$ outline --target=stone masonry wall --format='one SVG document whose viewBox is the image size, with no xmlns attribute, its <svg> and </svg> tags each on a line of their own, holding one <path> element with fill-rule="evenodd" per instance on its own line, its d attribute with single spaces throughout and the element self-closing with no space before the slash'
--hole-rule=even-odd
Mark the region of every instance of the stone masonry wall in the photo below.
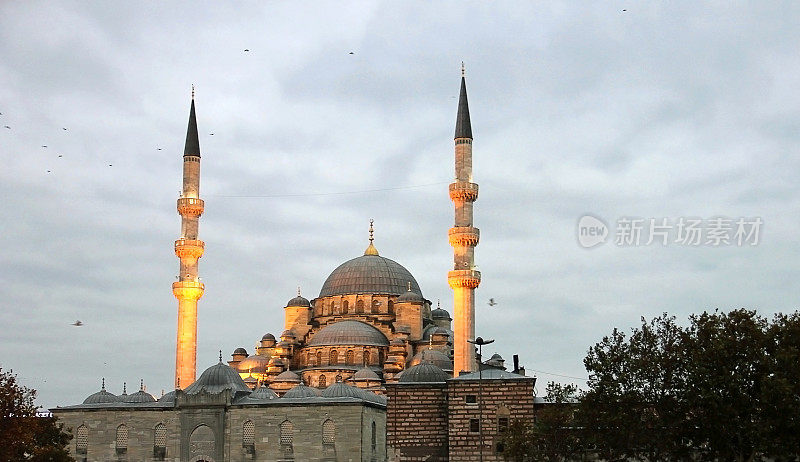
<svg viewBox="0 0 800 462">
<path fill-rule="evenodd" d="M 447 461 L 448 448 L 447 397 L 446 384 L 386 384 L 388 400 L 386 422 L 386 437 L 390 460 L 395 461 L 421 461 L 440 462 Z"/>
</svg>

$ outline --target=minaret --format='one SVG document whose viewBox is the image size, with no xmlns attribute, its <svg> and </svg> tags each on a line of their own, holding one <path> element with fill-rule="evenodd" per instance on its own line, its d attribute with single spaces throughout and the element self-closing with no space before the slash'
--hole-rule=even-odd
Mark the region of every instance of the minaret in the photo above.
<svg viewBox="0 0 800 462">
<path fill-rule="evenodd" d="M 180 258 L 180 271 L 177 282 L 172 284 L 173 292 L 178 301 L 178 312 L 175 380 L 176 388 L 185 387 L 194 382 L 196 377 L 197 311 L 197 302 L 204 294 L 204 286 L 198 277 L 198 260 L 204 253 L 204 242 L 198 239 L 198 223 L 204 209 L 204 202 L 199 197 L 200 161 L 200 153 L 194 102 L 194 87 L 192 87 L 192 98 L 183 159 L 183 186 L 181 195 L 177 201 L 177 210 L 181 217 L 181 237 L 175 241 L 175 254 Z"/>
<path fill-rule="evenodd" d="M 454 139 L 455 149 L 455 182 L 449 185 L 449 194 L 455 208 L 455 226 L 449 230 L 449 241 L 454 249 L 454 266 L 453 271 L 448 272 L 448 282 L 454 293 L 453 305 L 454 313 L 454 374 L 476 371 L 477 367 L 474 346 L 467 341 L 475 340 L 475 290 L 480 284 L 480 273 L 474 269 L 474 248 L 479 242 L 479 230 L 473 226 L 473 204 L 478 196 L 478 185 L 472 182 L 472 136 L 463 63 L 462 64 L 462 77 Z"/>
</svg>

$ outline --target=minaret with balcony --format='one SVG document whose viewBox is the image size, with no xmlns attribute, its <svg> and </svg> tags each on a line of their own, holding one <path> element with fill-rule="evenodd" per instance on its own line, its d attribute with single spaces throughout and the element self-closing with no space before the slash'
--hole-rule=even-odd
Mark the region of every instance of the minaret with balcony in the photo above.
<svg viewBox="0 0 800 462">
<path fill-rule="evenodd" d="M 449 230 L 449 241 L 454 250 L 454 269 L 448 273 L 448 282 L 454 293 L 453 305 L 454 315 L 454 374 L 478 371 L 474 347 L 469 341 L 475 340 L 475 289 L 480 285 L 481 273 L 474 269 L 474 250 L 479 240 L 479 230 L 473 226 L 473 204 L 478 198 L 478 185 L 472 182 L 472 145 L 473 141 L 467 97 L 464 69 L 462 63 L 462 76 L 454 140 L 455 148 L 455 181 L 449 185 L 449 194 L 455 208 L 455 226 Z"/>
<path fill-rule="evenodd" d="M 199 197 L 200 169 L 200 153 L 196 119 L 193 87 L 189 119 L 183 159 L 183 185 L 181 194 L 177 201 L 177 210 L 181 218 L 181 236 L 175 243 L 175 254 L 180 260 L 180 270 L 177 281 L 172 284 L 173 293 L 178 301 L 175 384 L 176 388 L 186 387 L 195 381 L 196 374 L 197 322 L 197 302 L 204 294 L 204 286 L 198 276 L 198 260 L 204 253 L 204 242 L 198 239 L 198 230 L 199 218 L 204 210 L 204 202 Z"/>
</svg>

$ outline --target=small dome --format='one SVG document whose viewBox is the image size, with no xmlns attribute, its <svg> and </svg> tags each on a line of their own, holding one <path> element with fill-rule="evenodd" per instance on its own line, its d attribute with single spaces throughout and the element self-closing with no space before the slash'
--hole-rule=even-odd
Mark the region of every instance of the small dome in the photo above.
<svg viewBox="0 0 800 462">
<path fill-rule="evenodd" d="M 405 343 L 402 339 L 398 338 L 393 338 L 395 339 L 391 340 L 390 345 L 394 345 L 405 346 L 406 341 Z"/>
<path fill-rule="evenodd" d="M 272 367 L 283 366 L 286 364 L 284 360 L 280 358 L 276 357 L 271 357 L 273 358 L 270 358 L 268 363 L 268 367 Z"/>
<path fill-rule="evenodd" d="M 269 333 L 267 333 L 262 336 L 262 340 L 269 340 L 274 341 L 276 340 L 273 334 Z"/>
<path fill-rule="evenodd" d="M 296 337 L 295 333 L 291 330 L 286 330 L 281 334 L 281 338 L 292 338 L 292 339 L 296 338 Z"/>
<path fill-rule="evenodd" d="M 301 381 L 300 377 L 294 372 L 288 370 L 281 373 L 274 378 L 272 382 L 289 383 L 300 383 Z"/>
<path fill-rule="evenodd" d="M 299 295 L 298 295 L 287 302 L 287 307 L 310 307 L 310 303 L 309 300 Z"/>
<path fill-rule="evenodd" d="M 260 386 L 254 390 L 249 396 L 250 399 L 277 399 L 278 397 L 274 391 L 267 387 Z"/>
<path fill-rule="evenodd" d="M 119 397 L 111 393 L 106 391 L 104 385 L 103 385 L 100 391 L 92 394 L 86 398 L 83 402 L 83 404 L 95 404 L 114 403 L 120 401 Z"/>
<path fill-rule="evenodd" d="M 127 396 L 122 402 L 129 403 L 139 403 L 156 402 L 155 398 L 151 395 L 143 390 L 140 390 L 134 393 Z"/>
<path fill-rule="evenodd" d="M 397 298 L 397 303 L 420 303 L 424 302 L 423 297 L 409 288 L 409 289 Z"/>
<path fill-rule="evenodd" d="M 320 392 L 315 388 L 309 387 L 302 383 L 301 383 L 296 386 L 284 394 L 283 398 L 295 399 L 300 398 L 311 398 L 320 396 Z"/>
<path fill-rule="evenodd" d="M 339 382 L 329 385 L 322 393 L 322 396 L 328 398 L 352 397 L 354 398 L 365 399 L 363 391 L 356 387 Z"/>
<path fill-rule="evenodd" d="M 176 392 L 174 390 L 165 394 L 161 397 L 158 400 L 158 402 L 166 403 L 170 403 L 170 402 L 174 403 L 175 401 Z"/>
<path fill-rule="evenodd" d="M 452 320 L 450 317 L 449 313 L 445 310 L 440 308 L 437 308 L 431 311 L 431 315 L 432 319 L 436 320 L 441 319 Z"/>
<path fill-rule="evenodd" d="M 340 345 L 363 345 L 388 346 L 389 342 L 383 333 L 376 328 L 368 324 L 358 321 L 347 320 L 349 321 L 342 321 L 327 325 L 316 333 L 307 345 L 311 346 Z"/>
<path fill-rule="evenodd" d="M 408 270 L 398 263 L 390 259 L 377 255 L 371 254 L 361 256 L 350 260 L 337 267 L 328 277 L 324 283 L 319 294 L 320 298 L 337 295 L 357 294 L 361 293 L 374 294 L 401 295 L 407 290 L 408 283 L 411 282 L 413 292 L 422 294 L 417 282 Z"/>
<path fill-rule="evenodd" d="M 381 381 L 380 377 L 371 369 L 367 367 L 364 367 L 356 372 L 351 378 L 352 381 Z"/>
<path fill-rule="evenodd" d="M 246 350 L 244 348 L 240 347 L 235 349 L 232 355 L 242 355 L 247 356 L 248 354 Z"/>
<path fill-rule="evenodd" d="M 444 383 L 450 376 L 440 368 L 433 364 L 428 362 L 424 362 L 412 367 L 404 371 L 398 381 L 401 383 Z"/>
<path fill-rule="evenodd" d="M 225 390 L 230 390 L 233 392 L 243 392 L 250 393 L 250 390 L 237 372 L 229 366 L 221 362 L 206 369 L 195 382 L 188 386 L 184 391 L 188 394 L 197 394 L 201 392 L 205 392 L 211 394 L 217 394 Z"/>
<path fill-rule="evenodd" d="M 408 365 L 412 367 L 424 363 L 429 363 L 433 364 L 444 371 L 453 371 L 453 363 L 447 355 L 438 350 L 432 349 L 425 349 L 417 353 L 410 361 Z"/>
<path fill-rule="evenodd" d="M 246 358 L 240 362 L 236 365 L 236 369 L 241 373 L 248 372 L 264 373 L 270 362 L 270 358 L 266 356 L 260 355 L 253 355 Z"/>
</svg>

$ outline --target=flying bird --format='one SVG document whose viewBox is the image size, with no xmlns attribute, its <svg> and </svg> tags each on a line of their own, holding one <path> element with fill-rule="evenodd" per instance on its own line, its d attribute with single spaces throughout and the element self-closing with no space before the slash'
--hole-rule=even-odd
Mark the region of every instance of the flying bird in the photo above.
<svg viewBox="0 0 800 462">
<path fill-rule="evenodd" d="M 47 148 L 47 145 L 42 145 L 42 148 Z"/>
<path fill-rule="evenodd" d="M 621 10 L 624 12 L 625 12 L 628 10 L 626 9 Z"/>
<path fill-rule="evenodd" d="M 5 124 L 4 128 L 8 129 L 12 128 L 10 126 L 6 125 Z"/>
<path fill-rule="evenodd" d="M 109 167 L 112 167 L 112 164 L 108 164 Z"/>
<path fill-rule="evenodd" d="M 490 306 L 494 306 L 498 304 L 497 303 L 494 298 L 490 298 L 487 304 Z"/>
<path fill-rule="evenodd" d="M 354 55 L 354 52 L 352 51 L 348 53 L 351 55 Z"/>
<path fill-rule="evenodd" d="M 213 133 L 208 134 L 211 136 L 212 136 L 215 134 Z"/>
<path fill-rule="evenodd" d="M 247 49 L 244 49 L 244 52 L 248 52 L 251 50 Z"/>
<path fill-rule="evenodd" d="M 51 173 L 51 170 L 48 170 L 45 172 L 50 173 Z"/>
<path fill-rule="evenodd" d="M 83 324 L 82 321 L 78 320 L 75 321 L 75 322 L 70 325 L 75 326 L 79 327 L 84 325 Z"/>
<path fill-rule="evenodd" d="M 63 155 L 59 154 L 58 156 L 59 158 L 63 157 Z"/>
<path fill-rule="evenodd" d="M 159 147 L 159 148 L 156 149 L 159 151 L 161 151 L 163 149 Z"/>
<path fill-rule="evenodd" d="M 62 127 L 62 128 L 65 132 L 67 129 L 66 127 Z"/>
</svg>

